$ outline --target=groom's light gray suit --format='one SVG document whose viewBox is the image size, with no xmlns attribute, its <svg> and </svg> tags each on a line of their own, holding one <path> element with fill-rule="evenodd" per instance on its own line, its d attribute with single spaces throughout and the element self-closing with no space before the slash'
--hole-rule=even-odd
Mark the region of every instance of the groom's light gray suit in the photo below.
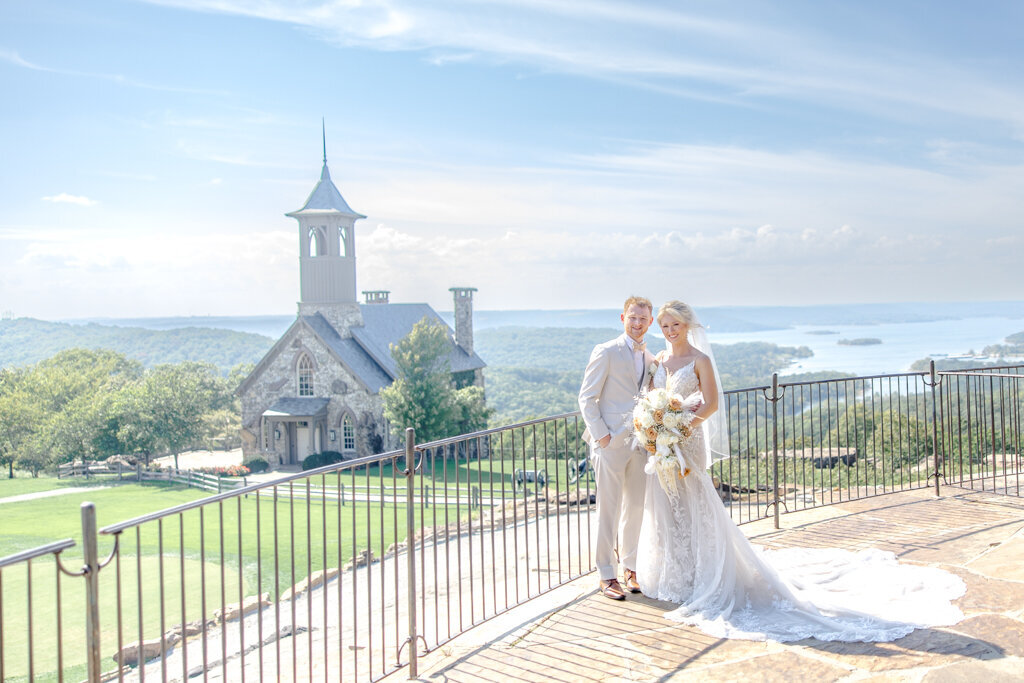
<svg viewBox="0 0 1024 683">
<path fill-rule="evenodd" d="M 632 411 L 642 378 L 653 356 L 645 351 L 638 370 L 637 356 L 624 335 L 595 347 L 588 363 L 578 398 L 586 428 L 582 438 L 590 443 L 597 486 L 596 500 L 598 527 L 595 548 L 595 559 L 601 580 L 616 578 L 615 545 L 618 540 L 619 559 L 625 570 L 634 570 L 644 501 L 646 453 L 633 447 Z M 608 434 L 612 437 L 610 443 L 602 449 L 597 443 Z"/>
</svg>

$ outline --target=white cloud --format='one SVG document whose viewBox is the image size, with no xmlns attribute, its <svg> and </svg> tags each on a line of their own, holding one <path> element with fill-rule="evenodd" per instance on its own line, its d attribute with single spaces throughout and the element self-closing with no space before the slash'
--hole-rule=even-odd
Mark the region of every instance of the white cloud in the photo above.
<svg viewBox="0 0 1024 683">
<path fill-rule="evenodd" d="M 1024 215 L 1024 197 L 1014 190 L 1024 182 L 1024 166 L 975 167 L 966 179 L 960 167 L 941 173 L 882 163 L 853 162 L 818 153 L 784 154 L 738 147 L 621 143 L 616 153 L 571 156 L 547 167 L 493 167 L 428 164 L 397 158 L 362 163 L 352 179 L 334 178 L 346 199 L 369 218 L 357 224 L 358 289 L 391 289 L 393 301 L 425 301 L 440 309 L 450 308 L 449 286 L 478 286 L 480 308 L 559 308 L 608 307 L 632 290 L 659 300 L 682 297 L 700 305 L 891 300 L 1024 298 L 1024 283 L 1018 278 L 1019 216 Z M 265 230 L 266 220 L 244 206 L 235 218 L 248 228 L 233 235 L 192 222 L 183 230 L 178 215 L 147 225 L 147 232 L 83 224 L 73 230 L 21 225 L 0 230 L 2 294 L 57 317 L 191 313 L 291 312 L 298 295 L 298 256 L 294 228 Z M 275 181 L 275 189 L 303 197 L 315 179 L 300 183 Z M 300 200 L 283 200 L 282 213 Z M 973 277 L 948 276 L 973 271 Z"/>
<path fill-rule="evenodd" d="M 987 64 L 953 60 L 942 52 L 931 55 L 872 43 L 869 35 L 860 42 L 838 39 L 817 25 L 827 11 L 806 16 L 750 4 L 743 13 L 720 5 L 666 9 L 634 2 L 545 2 L 441 0 L 429 3 L 392 0 L 329 2 L 318 0 L 147 0 L 153 3 L 196 11 L 236 14 L 301 26 L 330 41 L 385 50 L 425 50 L 427 60 L 439 66 L 472 58 L 529 65 L 544 71 L 582 75 L 664 92 L 745 106 L 753 102 L 791 101 L 868 112 L 916 124 L 919 110 L 1005 122 L 1018 131 L 1024 130 L 1024 99 L 1011 63 L 1007 63 L 1001 76 Z M 887 15 L 880 9 L 876 20 L 886 22 Z M 860 19 L 867 23 L 871 17 L 866 9 Z"/>
<path fill-rule="evenodd" d="M 60 193 L 59 195 L 47 196 L 42 197 L 43 200 L 54 203 L 65 203 L 88 207 L 95 206 L 98 202 L 87 197 L 68 194 L 66 193 Z"/>
<path fill-rule="evenodd" d="M 71 69 L 59 68 L 41 65 L 23 58 L 17 52 L 9 50 L 0 50 L 0 59 L 16 66 L 32 70 L 69 76 L 100 80 L 111 82 L 128 87 L 167 92 L 209 95 L 225 94 L 223 92 L 150 83 L 119 74 L 80 71 Z"/>
<path fill-rule="evenodd" d="M 291 312 L 298 297 L 298 263 L 293 232 L 257 232 L 244 236 L 217 233 L 201 234 L 175 234 L 171 231 L 128 235 L 91 231 L 87 234 L 56 230 L 36 230 L 34 237 L 19 229 L 0 232 L 0 239 L 19 252 L 15 260 L 0 268 L 0 306 L 17 309 L 18 314 L 46 318 L 224 313 L 233 314 Z"/>
</svg>

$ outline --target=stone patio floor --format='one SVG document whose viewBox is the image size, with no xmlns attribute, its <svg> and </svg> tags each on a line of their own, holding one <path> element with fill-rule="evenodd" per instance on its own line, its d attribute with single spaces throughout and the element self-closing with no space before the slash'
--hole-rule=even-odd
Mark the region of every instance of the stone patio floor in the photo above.
<svg viewBox="0 0 1024 683">
<path fill-rule="evenodd" d="M 968 592 L 957 601 L 966 618 L 956 626 L 919 630 L 893 643 L 828 643 L 812 640 L 786 644 L 717 639 L 661 617 L 672 605 L 636 595 L 615 603 L 597 594 L 594 573 L 576 580 L 465 633 L 419 659 L 419 680 L 432 682 L 521 681 L 928 681 L 1024 681 L 1024 499 L 946 486 L 938 498 L 931 490 L 906 491 L 781 516 L 781 529 L 775 530 L 770 519 L 741 527 L 753 542 L 769 547 L 841 547 L 855 550 L 873 546 L 894 552 L 902 561 L 937 566 L 964 578 Z M 409 677 L 406 668 L 388 678 L 397 681 Z"/>
</svg>

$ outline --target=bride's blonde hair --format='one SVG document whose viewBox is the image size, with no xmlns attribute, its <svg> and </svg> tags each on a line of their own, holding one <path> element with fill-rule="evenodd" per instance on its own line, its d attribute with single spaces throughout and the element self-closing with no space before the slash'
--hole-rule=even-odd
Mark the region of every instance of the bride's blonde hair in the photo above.
<svg viewBox="0 0 1024 683">
<path fill-rule="evenodd" d="M 683 302 L 676 300 L 672 300 L 664 304 L 658 309 L 657 320 L 660 326 L 663 317 L 667 316 L 685 325 L 689 328 L 700 327 L 700 325 L 695 314 L 690 306 Z"/>
</svg>

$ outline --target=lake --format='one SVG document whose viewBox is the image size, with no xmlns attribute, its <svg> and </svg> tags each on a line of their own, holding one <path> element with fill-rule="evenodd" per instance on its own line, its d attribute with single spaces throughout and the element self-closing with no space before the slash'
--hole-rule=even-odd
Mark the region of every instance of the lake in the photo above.
<svg viewBox="0 0 1024 683">
<path fill-rule="evenodd" d="M 904 303 L 769 307 L 700 307 L 697 312 L 706 323 L 712 344 L 764 341 L 784 346 L 808 346 L 815 354 L 780 372 L 785 373 L 832 370 L 864 375 L 903 372 L 919 358 L 961 356 L 973 351 L 980 353 L 985 346 L 1002 343 L 1007 335 L 1024 331 L 1024 302 L 957 302 L 949 303 Z M 474 311 L 474 328 L 478 329 L 512 326 L 577 328 L 582 327 L 608 327 L 610 337 L 618 326 L 618 310 L 558 310 Z M 210 316 L 90 320 L 101 324 L 161 329 L 174 329 L 188 326 L 221 328 L 261 334 L 276 339 L 295 321 L 293 315 L 263 315 L 259 316 Z M 872 338 L 882 341 L 873 345 L 840 345 L 838 340 Z M 440 316 L 453 325 L 451 312 L 441 311 Z M 813 334 L 824 329 L 835 334 Z"/>
<path fill-rule="evenodd" d="M 959 356 L 973 351 L 980 354 L 984 346 L 1002 343 L 1006 336 L 1024 330 L 1024 318 L 968 318 L 958 320 L 868 325 L 799 326 L 788 329 L 745 333 L 717 333 L 708 329 L 712 343 L 730 344 L 739 342 L 762 341 L 785 346 L 808 346 L 815 355 L 810 358 L 798 359 L 797 363 L 779 374 L 833 370 L 862 375 L 881 374 L 907 371 L 913 362 L 928 356 L 933 358 Z M 877 338 L 883 343 L 863 346 L 837 344 L 840 339 L 857 339 Z M 829 335 L 811 334 L 824 329 L 837 332 Z"/>
</svg>

